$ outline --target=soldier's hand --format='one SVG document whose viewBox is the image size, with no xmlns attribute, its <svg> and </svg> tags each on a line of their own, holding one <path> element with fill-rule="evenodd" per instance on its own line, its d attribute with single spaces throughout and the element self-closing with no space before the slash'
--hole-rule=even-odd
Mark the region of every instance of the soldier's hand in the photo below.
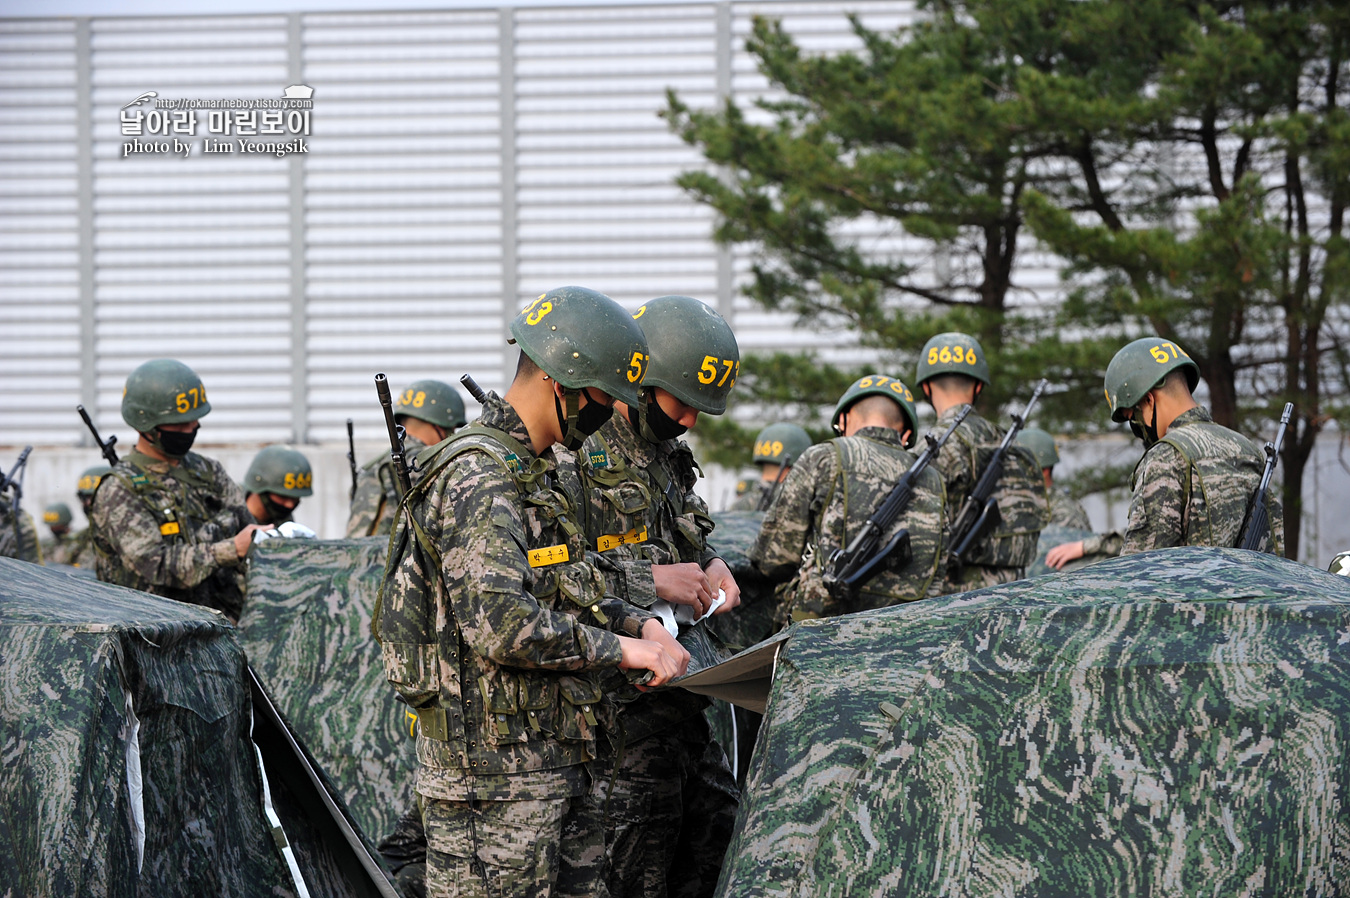
<svg viewBox="0 0 1350 898">
<path fill-rule="evenodd" d="M 663 685 L 680 673 L 680 667 L 672 656 L 657 641 L 620 636 L 622 655 L 620 669 L 641 669 L 650 670 L 653 676 L 646 686 L 653 687 Z"/>
<path fill-rule="evenodd" d="M 676 638 L 672 637 L 660 620 L 652 619 L 644 623 L 642 630 L 642 639 L 658 643 L 676 663 L 678 670 L 675 676 L 680 676 L 687 672 L 688 665 L 691 659 L 690 653 Z"/>
<path fill-rule="evenodd" d="M 714 558 L 705 569 L 705 573 L 709 579 L 713 592 L 722 591 L 725 596 L 725 602 L 712 613 L 715 615 L 722 614 L 735 608 L 740 604 L 740 589 L 724 560 L 720 558 Z"/>
<path fill-rule="evenodd" d="M 251 524 L 246 526 L 235 535 L 233 539 L 238 557 L 243 559 L 247 554 L 252 543 L 254 531 L 265 529 L 264 525 L 256 524 Z"/>
<path fill-rule="evenodd" d="M 1080 540 L 1055 546 L 1046 554 L 1046 565 L 1060 571 L 1065 564 L 1083 557 L 1084 553 L 1084 542 Z"/>
<path fill-rule="evenodd" d="M 710 582 L 709 578 L 697 563 L 679 563 L 664 565 L 654 565 L 652 569 L 653 579 L 658 597 L 673 604 L 687 605 L 696 609 L 698 618 L 706 613 L 716 595 L 716 590 Z"/>
</svg>

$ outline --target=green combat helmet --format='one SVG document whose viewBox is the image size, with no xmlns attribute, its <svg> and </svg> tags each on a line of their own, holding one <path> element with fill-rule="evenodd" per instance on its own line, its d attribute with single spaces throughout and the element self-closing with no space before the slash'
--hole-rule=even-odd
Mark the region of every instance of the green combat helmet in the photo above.
<svg viewBox="0 0 1350 898">
<path fill-rule="evenodd" d="M 77 484 L 77 496 L 83 498 L 92 497 L 104 477 L 111 473 L 112 469 L 106 465 L 99 465 L 88 468 L 81 474 Z"/>
<path fill-rule="evenodd" d="M 270 446 L 261 450 L 254 458 L 245 476 L 243 486 L 245 493 L 282 495 L 298 499 L 312 495 L 312 467 L 306 456 L 297 450 L 284 446 Z"/>
<path fill-rule="evenodd" d="M 1024 428 L 1017 436 L 1016 441 L 1017 445 L 1027 448 L 1034 455 L 1037 465 L 1042 469 L 1052 468 L 1060 461 L 1055 440 L 1051 434 L 1039 428 Z"/>
<path fill-rule="evenodd" d="M 638 387 L 642 384 L 648 365 L 648 347 L 640 326 L 616 301 L 599 292 L 585 287 L 565 286 L 543 293 L 511 322 L 510 329 L 513 340 L 538 367 L 566 389 L 574 391 L 594 386 L 624 404 L 635 405 L 639 400 Z"/>
<path fill-rule="evenodd" d="M 1199 368 L 1184 350 L 1175 343 L 1153 336 L 1133 341 L 1118 351 L 1109 364 L 1104 378 L 1104 388 L 1112 420 L 1118 423 L 1126 421 L 1125 412 L 1137 405 L 1148 392 L 1162 382 L 1168 373 L 1178 368 L 1184 368 L 1190 390 L 1194 392 L 1199 380 Z"/>
<path fill-rule="evenodd" d="M 753 463 L 782 465 L 785 461 L 790 463 L 798 459 L 812 444 L 811 436 L 802 428 L 794 424 L 779 422 L 766 427 L 756 436 L 754 450 Z"/>
<path fill-rule="evenodd" d="M 43 522 L 51 528 L 62 527 L 69 527 L 72 520 L 72 514 L 70 508 L 64 503 L 53 503 L 46 506 L 43 515 Z"/>
<path fill-rule="evenodd" d="M 863 377 L 853 383 L 845 392 L 837 403 L 831 421 L 831 427 L 837 432 L 842 433 L 840 422 L 843 415 L 851 406 L 865 396 L 876 395 L 884 396 L 899 404 L 908 422 L 909 437 L 905 444 L 906 448 L 913 447 L 916 438 L 917 428 L 917 416 L 911 391 L 899 380 L 883 374 L 871 374 Z"/>
<path fill-rule="evenodd" d="M 935 336 L 928 340 L 921 352 L 916 371 L 916 385 L 920 385 L 937 375 L 950 373 L 966 375 L 988 386 L 990 382 L 989 368 L 984 350 L 974 337 L 958 332 L 947 332 Z"/>
<path fill-rule="evenodd" d="M 127 380 L 123 395 L 121 408 L 123 420 L 139 433 L 151 433 L 158 425 L 185 423 L 198 420 L 211 411 L 200 377 L 187 365 L 173 359 L 157 359 L 145 362 L 132 371 Z"/>
<path fill-rule="evenodd" d="M 453 386 L 436 380 L 427 379 L 414 382 L 399 395 L 394 407 L 394 416 L 406 416 L 415 418 L 450 431 L 467 424 L 465 404 L 459 393 Z"/>
<path fill-rule="evenodd" d="M 727 397 L 737 379 L 740 361 L 738 345 L 730 326 L 717 312 L 699 300 L 687 296 L 671 295 L 654 299 L 639 308 L 633 317 L 643 328 L 650 351 L 651 361 L 642 384 L 647 387 L 661 387 L 681 402 L 703 413 L 719 415 L 725 412 Z"/>
</svg>

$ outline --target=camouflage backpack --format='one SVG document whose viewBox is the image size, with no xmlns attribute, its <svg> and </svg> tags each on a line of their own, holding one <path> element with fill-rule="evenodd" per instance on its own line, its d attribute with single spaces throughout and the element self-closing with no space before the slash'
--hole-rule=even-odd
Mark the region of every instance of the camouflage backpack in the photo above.
<svg viewBox="0 0 1350 898">
<path fill-rule="evenodd" d="M 1001 476 L 993 493 L 1002 521 L 992 535 L 976 546 L 967 562 L 981 566 L 995 568 L 1025 568 L 1036 561 L 1039 533 L 1049 522 L 1049 508 L 1041 469 L 1031 450 L 1014 444 L 1005 457 Z M 971 430 L 964 426 L 957 429 L 951 438 L 968 455 L 975 482 L 979 480 L 999 446 L 999 439 L 973 442 Z M 948 513 L 956 514 L 961 509 L 953 507 Z"/>
</svg>

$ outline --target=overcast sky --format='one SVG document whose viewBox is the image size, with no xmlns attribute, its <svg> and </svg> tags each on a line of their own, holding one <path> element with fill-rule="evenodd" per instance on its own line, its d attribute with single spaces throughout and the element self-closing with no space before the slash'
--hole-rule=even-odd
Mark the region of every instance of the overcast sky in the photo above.
<svg viewBox="0 0 1350 898">
<path fill-rule="evenodd" d="M 200 0 L 193 2 L 178 0 L 0 0 L 0 16 L 105 16 L 234 14 L 239 13 L 282 13 L 304 11 L 439 9 L 551 6 L 578 7 L 602 5 L 649 5 L 672 2 L 669 0 L 382 0 L 253 0 Z"/>
</svg>

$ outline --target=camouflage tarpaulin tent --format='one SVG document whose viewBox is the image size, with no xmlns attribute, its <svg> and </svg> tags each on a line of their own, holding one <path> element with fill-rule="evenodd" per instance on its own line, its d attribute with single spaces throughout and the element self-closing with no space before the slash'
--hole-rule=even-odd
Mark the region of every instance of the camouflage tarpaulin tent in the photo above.
<svg viewBox="0 0 1350 898">
<path fill-rule="evenodd" d="M 241 639 L 253 667 L 287 721 L 332 782 L 366 836 L 374 841 L 390 831 L 402 812 L 410 806 L 416 761 L 406 713 L 384 675 L 379 648 L 370 633 L 370 616 L 383 573 L 387 539 L 378 537 L 358 540 L 273 539 L 256 545 L 249 572 L 247 605 L 240 621 Z"/>
<path fill-rule="evenodd" d="M 1350 894 L 1350 581 L 1295 562 L 1240 550 L 1183 548 L 1107 560 L 1084 569 L 913 604 L 796 625 L 779 653 L 769 702 L 718 895 L 983 896 L 1333 896 Z"/>
<path fill-rule="evenodd" d="M 244 656 L 227 621 L 218 613 L 0 557 L 0 856 L 0 895 L 10 898 L 45 896 L 290 896 L 296 893 L 264 816 L 256 751 L 249 739 L 251 715 Z"/>
</svg>

